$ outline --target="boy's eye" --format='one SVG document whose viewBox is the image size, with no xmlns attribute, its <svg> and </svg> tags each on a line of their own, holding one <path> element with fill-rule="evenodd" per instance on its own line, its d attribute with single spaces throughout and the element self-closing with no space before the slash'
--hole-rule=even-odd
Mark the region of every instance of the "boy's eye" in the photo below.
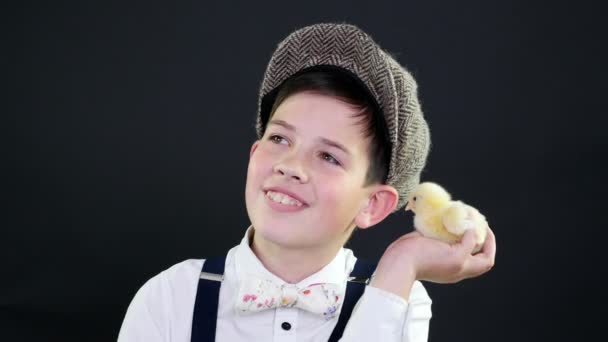
<svg viewBox="0 0 608 342">
<path fill-rule="evenodd" d="M 322 152 L 320 155 L 322 159 L 336 165 L 341 165 L 339 161 L 330 154 L 325 152 Z"/>
<path fill-rule="evenodd" d="M 287 143 L 286 139 L 278 135 L 271 135 L 269 138 L 269 140 L 276 144 L 278 144 Z"/>
</svg>

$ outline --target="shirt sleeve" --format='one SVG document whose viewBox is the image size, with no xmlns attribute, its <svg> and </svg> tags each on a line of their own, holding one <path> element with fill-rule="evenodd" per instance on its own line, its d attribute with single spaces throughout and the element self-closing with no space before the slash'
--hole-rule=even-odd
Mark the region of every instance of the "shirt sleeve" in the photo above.
<svg viewBox="0 0 608 342">
<path fill-rule="evenodd" d="M 367 285 L 364 293 L 357 303 L 341 338 L 340 342 L 363 341 L 424 342 L 428 340 L 429 323 L 431 318 L 431 300 L 420 281 L 416 281 L 413 286 L 408 301 L 392 293 Z"/>
<path fill-rule="evenodd" d="M 169 340 L 163 328 L 163 323 L 167 319 L 163 316 L 165 311 L 162 296 L 158 295 L 162 287 L 161 273 L 147 281 L 138 291 L 132 300 L 128 308 L 119 333 L 118 342 L 160 342 Z"/>
</svg>

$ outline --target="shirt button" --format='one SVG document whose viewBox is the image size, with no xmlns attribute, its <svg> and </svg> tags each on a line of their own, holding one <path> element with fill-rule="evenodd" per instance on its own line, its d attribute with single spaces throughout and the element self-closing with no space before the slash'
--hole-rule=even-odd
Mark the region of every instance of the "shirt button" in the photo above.
<svg viewBox="0 0 608 342">
<path fill-rule="evenodd" d="M 282 329 L 287 331 L 291 329 L 291 324 L 287 322 L 283 322 L 281 325 Z"/>
</svg>

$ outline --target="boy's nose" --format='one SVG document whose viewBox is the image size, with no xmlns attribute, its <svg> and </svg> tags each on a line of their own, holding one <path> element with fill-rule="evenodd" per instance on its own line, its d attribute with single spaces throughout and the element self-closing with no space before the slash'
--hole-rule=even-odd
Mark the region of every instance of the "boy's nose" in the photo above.
<svg viewBox="0 0 608 342">
<path fill-rule="evenodd" d="M 301 183 L 306 183 L 308 180 L 308 178 L 301 168 L 294 165 L 289 165 L 283 162 L 281 163 L 277 163 L 274 168 L 274 172 L 298 181 Z"/>
</svg>

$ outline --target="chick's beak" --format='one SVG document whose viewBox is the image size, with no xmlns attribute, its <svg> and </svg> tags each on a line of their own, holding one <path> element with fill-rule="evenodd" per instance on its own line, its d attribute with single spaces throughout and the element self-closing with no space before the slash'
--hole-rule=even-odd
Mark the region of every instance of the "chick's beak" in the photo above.
<svg viewBox="0 0 608 342">
<path fill-rule="evenodd" d="M 412 207 L 412 201 L 410 200 L 408 200 L 405 208 L 405 212 L 406 211 L 414 209 Z"/>
</svg>

